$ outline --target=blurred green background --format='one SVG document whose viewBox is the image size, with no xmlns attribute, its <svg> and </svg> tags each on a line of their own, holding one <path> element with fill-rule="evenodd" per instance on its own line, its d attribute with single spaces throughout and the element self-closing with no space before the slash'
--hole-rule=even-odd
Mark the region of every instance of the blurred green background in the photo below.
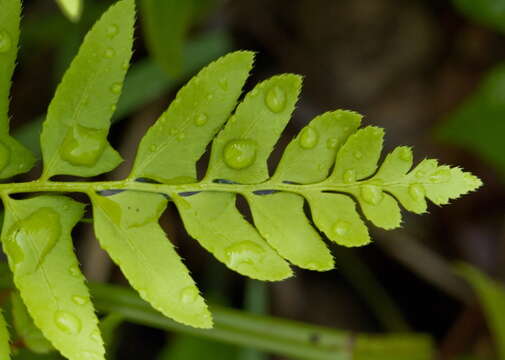
<svg viewBox="0 0 505 360">
<path fill-rule="evenodd" d="M 256 66 L 246 88 L 274 74 L 288 71 L 304 75 L 304 88 L 294 116 L 279 146 L 280 150 L 314 115 L 337 108 L 352 109 L 365 115 L 364 123 L 386 128 L 386 151 L 400 144 L 412 145 L 419 159 L 434 157 L 445 163 L 459 165 L 482 178 L 486 186 L 444 208 L 431 206 L 426 216 L 407 215 L 402 229 L 386 232 L 371 227 L 374 243 L 364 248 L 350 249 L 332 246 L 338 269 L 324 274 L 296 269 L 296 277 L 286 281 L 266 284 L 247 280 L 227 270 L 188 237 L 174 208 L 169 208 L 162 223 L 205 295 L 215 304 L 351 332 L 373 334 L 413 332 L 427 334 L 433 339 L 433 356 L 439 359 L 505 359 L 505 293 L 502 287 L 505 269 L 505 0 L 234 0 L 140 0 L 134 58 L 115 117 L 111 140 L 127 161 L 105 179 L 119 178 L 127 174 L 140 137 L 172 100 L 178 88 L 207 63 L 232 50 L 247 49 L 257 51 Z M 84 0 L 82 13 L 75 6 L 79 1 L 25 0 L 20 56 L 14 79 L 11 110 L 13 134 L 37 154 L 41 120 L 55 88 L 90 26 L 113 1 L 105 0 Z M 294 358 L 280 350 L 274 355 L 257 350 L 270 348 L 228 338 L 225 342 L 169 331 L 160 325 L 131 321 L 113 310 L 101 323 L 109 343 L 109 359 L 154 359 L 161 360 L 216 359 L 260 360 Z M 76 231 L 76 247 L 88 280 L 126 285 L 125 279 L 98 247 L 88 224 L 81 224 Z M 29 325 L 18 324 L 13 338 L 18 359 L 60 359 Z M 341 359 L 376 360 L 393 357 L 356 354 Z M 406 341 L 406 359 L 428 359 L 430 355 L 410 353 Z M 320 346 L 318 336 L 306 339 L 308 346 Z M 24 314 L 13 299 L 13 314 L 18 318 Z M 277 150 L 271 158 L 272 169 L 280 157 Z M 4 303 L 10 298 L 5 291 L 0 298 Z M 376 345 L 387 349 L 387 341 Z M 299 353 L 300 358 L 316 358 Z"/>
</svg>

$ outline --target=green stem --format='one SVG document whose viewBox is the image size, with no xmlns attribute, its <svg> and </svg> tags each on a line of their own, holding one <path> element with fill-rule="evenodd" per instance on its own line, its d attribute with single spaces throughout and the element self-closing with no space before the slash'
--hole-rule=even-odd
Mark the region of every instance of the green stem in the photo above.
<svg viewBox="0 0 505 360">
<path fill-rule="evenodd" d="M 432 356 L 432 344 L 428 336 L 411 334 L 393 335 L 369 335 L 357 334 L 270 317 L 250 314 L 217 306 L 211 307 L 215 323 L 214 328 L 210 330 L 198 329 L 182 325 L 164 317 L 142 300 L 131 290 L 116 286 L 101 284 L 90 284 L 96 307 L 102 312 L 113 312 L 121 315 L 130 322 L 170 331 L 174 331 L 241 346 L 249 347 L 279 355 L 297 359 L 332 360 L 430 360 Z"/>
</svg>

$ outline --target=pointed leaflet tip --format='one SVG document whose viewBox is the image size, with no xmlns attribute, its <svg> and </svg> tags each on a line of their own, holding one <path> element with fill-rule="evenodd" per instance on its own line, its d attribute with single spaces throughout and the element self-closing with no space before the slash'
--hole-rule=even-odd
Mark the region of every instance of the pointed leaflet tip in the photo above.
<svg viewBox="0 0 505 360">
<path fill-rule="evenodd" d="M 73 22 L 78 22 L 80 19 L 82 14 L 83 6 L 83 0 L 56 0 L 57 3 L 65 15 Z"/>
</svg>

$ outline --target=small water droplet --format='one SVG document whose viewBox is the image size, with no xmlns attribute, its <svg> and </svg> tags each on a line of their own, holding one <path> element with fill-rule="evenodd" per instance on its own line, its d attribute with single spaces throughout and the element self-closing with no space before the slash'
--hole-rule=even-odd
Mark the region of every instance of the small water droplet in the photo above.
<svg viewBox="0 0 505 360">
<path fill-rule="evenodd" d="M 361 151 L 358 150 L 354 152 L 354 157 L 359 160 L 360 159 L 364 156 L 363 155 Z"/>
<path fill-rule="evenodd" d="M 339 237 L 343 237 L 348 234 L 350 227 L 350 223 L 346 221 L 340 220 L 338 221 L 336 221 L 332 229 L 333 234 L 339 236 Z"/>
<path fill-rule="evenodd" d="M 228 80 L 225 78 L 223 78 L 218 81 L 220 87 L 223 91 L 227 91 L 228 89 Z"/>
<path fill-rule="evenodd" d="M 344 183 L 348 183 L 346 184 L 352 183 L 356 181 L 356 173 L 354 169 L 349 169 L 345 171 L 343 175 L 343 179 Z"/>
<path fill-rule="evenodd" d="M 339 140 L 336 138 L 329 138 L 327 141 L 327 146 L 329 149 L 333 149 L 337 148 L 338 144 L 339 144 Z"/>
<path fill-rule="evenodd" d="M 92 340 L 97 341 L 95 342 L 100 342 L 102 340 L 99 330 L 94 330 L 91 334 L 90 336 Z"/>
<path fill-rule="evenodd" d="M 114 103 L 111 107 L 111 111 L 114 113 L 117 109 L 117 107 Z"/>
<path fill-rule="evenodd" d="M 299 141 L 300 146 L 305 149 L 309 149 L 313 148 L 317 145 L 319 137 L 319 136 L 316 130 L 310 127 L 305 127 L 301 132 L 300 134 Z"/>
<path fill-rule="evenodd" d="M 143 289 L 139 289 L 138 292 L 141 298 L 146 299 L 147 299 L 147 292 L 146 290 L 142 288 Z"/>
<path fill-rule="evenodd" d="M 85 297 L 77 295 L 73 295 L 75 296 L 72 296 L 72 300 L 75 304 L 79 305 L 83 305 L 87 303 L 88 301 L 89 300 Z"/>
<path fill-rule="evenodd" d="M 208 120 L 208 116 L 206 114 L 202 113 L 198 115 L 195 118 L 194 122 L 196 126 L 200 126 L 200 127 L 205 125 L 206 124 Z"/>
<path fill-rule="evenodd" d="M 194 287 L 188 287 L 184 289 L 181 292 L 180 298 L 182 303 L 186 304 L 190 304 L 195 302 L 198 296 L 198 290 Z"/>
<path fill-rule="evenodd" d="M 379 186 L 375 185 L 367 184 L 368 185 L 363 185 L 361 189 L 361 195 L 363 199 L 363 200 L 372 205 L 376 205 L 380 203 L 383 197 L 383 193 L 381 188 Z"/>
<path fill-rule="evenodd" d="M 234 124 L 232 123 L 236 123 L 237 119 L 236 115 L 234 114 L 232 115 L 231 115 L 228 121 L 228 122 Z"/>
<path fill-rule="evenodd" d="M 210 94 L 207 95 L 207 100 L 210 101 L 214 98 L 214 95 L 210 93 Z"/>
<path fill-rule="evenodd" d="M 115 55 L 115 50 L 112 48 L 107 48 L 104 53 L 104 57 L 109 59 L 114 57 Z"/>
<path fill-rule="evenodd" d="M 119 27 L 117 25 L 113 24 L 107 27 L 107 36 L 110 38 L 114 38 L 119 32 Z"/>
<path fill-rule="evenodd" d="M 265 98 L 265 102 L 268 108 L 274 113 L 278 113 L 284 110 L 286 103 L 286 95 L 284 91 L 279 86 L 275 86 L 267 91 Z"/>
<path fill-rule="evenodd" d="M 151 144 L 149 148 L 150 152 L 154 152 L 152 153 L 156 152 L 157 148 L 158 147 L 154 144 Z"/>
<path fill-rule="evenodd" d="M 69 268 L 69 272 L 72 276 L 77 277 L 81 276 L 80 275 L 80 271 L 78 267 L 79 266 L 72 266 Z"/>
<path fill-rule="evenodd" d="M 10 35 L 4 30 L 0 30 L 0 53 L 5 53 L 11 50 L 12 46 L 12 41 Z"/>
<path fill-rule="evenodd" d="M 107 130 L 88 128 L 80 125 L 76 125 L 67 132 L 60 149 L 60 154 L 63 159 L 74 165 L 87 166 L 91 166 L 95 164 L 105 149 L 106 143 Z"/>
<path fill-rule="evenodd" d="M 412 199 L 416 201 L 421 201 L 425 196 L 425 190 L 422 184 L 413 184 L 409 186 L 409 193 Z"/>
<path fill-rule="evenodd" d="M 116 94 L 120 94 L 120 93 L 122 89 L 122 83 L 117 82 L 119 83 L 114 83 L 111 87 L 110 89 L 112 93 Z"/>
<path fill-rule="evenodd" d="M 176 137 L 176 138 L 178 141 L 182 141 L 185 137 L 185 134 L 181 132 L 182 133 L 179 133 Z"/>
<path fill-rule="evenodd" d="M 405 147 L 402 147 L 399 151 L 399 158 L 404 161 L 408 162 L 412 161 L 412 153 L 410 149 Z"/>
<path fill-rule="evenodd" d="M 438 184 L 442 183 L 446 183 L 450 180 L 451 174 L 450 170 L 448 169 L 443 168 L 443 169 L 438 170 L 431 175 L 430 174 L 429 181 L 432 183 Z"/>
<path fill-rule="evenodd" d="M 81 322 L 78 317 L 69 312 L 60 310 L 55 313 L 54 320 L 58 328 L 62 331 L 68 334 L 74 335 L 78 334 L 81 330 Z"/>
<path fill-rule="evenodd" d="M 10 149 L 5 145 L 1 142 L 0 143 L 0 171 L 4 169 L 9 163 L 10 157 Z"/>
<path fill-rule="evenodd" d="M 129 62 L 127 61 L 125 61 L 122 66 L 123 71 L 124 70 L 128 70 L 129 68 Z"/>
<path fill-rule="evenodd" d="M 235 268 L 245 265 L 254 265 L 261 257 L 264 251 L 262 247 L 250 241 L 243 241 L 230 246 L 225 251 L 227 262 L 230 267 Z"/>
<path fill-rule="evenodd" d="M 248 167 L 252 165 L 256 159 L 257 147 L 256 143 L 253 140 L 241 139 L 239 140 L 232 140 L 228 142 L 224 148 L 223 153 L 225 163 L 231 168 L 236 169 L 243 169 Z"/>
<path fill-rule="evenodd" d="M 421 178 L 425 177 L 426 173 L 424 171 L 420 170 L 418 170 L 417 172 L 416 170 L 415 176 L 420 179 Z"/>
<path fill-rule="evenodd" d="M 179 132 L 176 128 L 172 128 L 169 130 L 169 134 L 173 136 L 177 135 Z"/>
</svg>

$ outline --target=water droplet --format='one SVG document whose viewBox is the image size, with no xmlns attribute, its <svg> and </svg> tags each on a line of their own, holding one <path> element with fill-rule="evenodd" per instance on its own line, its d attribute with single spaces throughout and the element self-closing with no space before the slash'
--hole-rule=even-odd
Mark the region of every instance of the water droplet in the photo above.
<svg viewBox="0 0 505 360">
<path fill-rule="evenodd" d="M 149 151 L 154 153 L 155 151 L 156 153 L 157 147 L 155 144 L 152 144 L 151 146 L 150 144 Z"/>
<path fill-rule="evenodd" d="M 354 157 L 359 160 L 360 159 L 364 156 L 363 155 L 361 151 L 358 150 L 354 152 Z"/>
<path fill-rule="evenodd" d="M 254 88 L 251 92 L 251 95 L 252 97 L 256 97 L 259 93 L 257 89 L 258 88 Z"/>
<path fill-rule="evenodd" d="M 327 146 L 329 149 L 333 149 L 337 148 L 338 144 L 339 144 L 339 140 L 336 138 L 329 138 L 327 141 Z"/>
<path fill-rule="evenodd" d="M 412 153 L 410 149 L 405 147 L 402 147 L 399 151 L 399 157 L 401 160 L 409 162 L 412 161 Z"/>
<path fill-rule="evenodd" d="M 111 87 L 110 89 L 112 93 L 116 94 L 120 94 L 120 93 L 122 89 L 122 83 L 117 82 L 119 83 L 114 83 Z"/>
<path fill-rule="evenodd" d="M 214 95 L 212 94 L 208 94 L 207 96 L 207 100 L 210 101 L 213 99 Z"/>
<path fill-rule="evenodd" d="M 179 132 L 176 128 L 172 128 L 169 130 L 169 134 L 173 136 L 177 135 Z"/>
<path fill-rule="evenodd" d="M 244 241 L 235 244 L 227 248 L 225 252 L 227 258 L 227 262 L 230 267 L 235 268 L 245 265 L 254 265 L 261 257 L 264 251 L 262 247 L 250 241 Z"/>
<path fill-rule="evenodd" d="M 79 266 L 72 266 L 69 268 L 69 272 L 72 276 L 77 277 L 81 276 L 80 275 L 80 271 L 78 267 Z"/>
<path fill-rule="evenodd" d="M 305 149 L 309 149 L 313 148 L 317 145 L 319 136 L 317 132 L 317 131 L 310 127 L 305 127 L 301 132 L 299 138 L 299 143 L 301 147 Z"/>
<path fill-rule="evenodd" d="M 18 274 L 22 274 L 30 273 L 36 270 L 44 260 L 47 255 L 54 247 L 59 239 L 61 231 L 60 216 L 56 211 L 50 208 L 44 207 L 35 211 L 29 216 L 15 224 L 7 239 L 5 244 L 7 251 L 18 271 Z M 24 262 L 25 255 L 29 257 L 30 261 Z"/>
<path fill-rule="evenodd" d="M 119 27 L 117 25 L 113 24 L 107 27 L 107 36 L 110 38 L 114 38 L 119 32 Z"/>
<path fill-rule="evenodd" d="M 349 169 L 345 171 L 343 175 L 343 179 L 344 183 L 348 183 L 346 184 L 352 183 L 356 181 L 356 173 L 354 169 Z"/>
<path fill-rule="evenodd" d="M 74 335 L 78 334 L 81 330 L 81 322 L 78 317 L 69 312 L 65 311 L 58 311 L 55 313 L 54 320 L 57 327 L 62 331 L 68 334 Z"/>
<path fill-rule="evenodd" d="M 429 177 L 430 182 L 435 184 L 446 183 L 450 180 L 451 174 L 450 170 L 445 168 L 438 170 Z"/>
<path fill-rule="evenodd" d="M 117 107 L 114 103 L 111 107 L 111 111 L 114 113 L 116 111 Z"/>
<path fill-rule="evenodd" d="M 92 340 L 97 341 L 95 342 L 100 342 L 102 340 L 99 330 L 94 330 L 91 334 L 90 336 Z"/>
<path fill-rule="evenodd" d="M 380 203 L 383 197 L 383 193 L 381 188 L 379 186 L 375 185 L 367 184 L 368 185 L 363 185 L 361 189 L 361 195 L 363 199 L 363 200 L 372 205 L 376 205 Z"/>
<path fill-rule="evenodd" d="M 1 142 L 0 143 L 0 171 L 4 169 L 8 164 L 10 159 L 10 149 L 5 145 Z"/>
<path fill-rule="evenodd" d="M 422 184 L 411 184 L 409 188 L 409 193 L 412 199 L 416 201 L 420 201 L 423 199 L 424 199 L 425 194 L 425 190 Z"/>
<path fill-rule="evenodd" d="M 224 148 L 223 154 L 225 163 L 231 168 L 236 169 L 243 169 L 248 167 L 252 165 L 256 159 L 257 147 L 256 143 L 252 140 L 242 139 L 240 140 L 232 140 L 228 142 Z"/>
<path fill-rule="evenodd" d="M 142 288 L 138 290 L 138 292 L 141 298 L 146 299 L 147 299 L 147 291 L 144 289 Z"/>
<path fill-rule="evenodd" d="M 219 83 L 220 88 L 224 91 L 227 91 L 228 89 L 228 80 L 225 78 L 221 78 L 223 79 L 220 79 L 218 83 Z"/>
<path fill-rule="evenodd" d="M 9 51 L 12 47 L 12 41 L 10 35 L 4 30 L 0 30 L 0 53 L 5 53 Z"/>
<path fill-rule="evenodd" d="M 339 237 L 343 237 L 348 234 L 350 227 L 350 223 L 346 221 L 340 220 L 338 221 L 336 221 L 332 228 L 332 230 L 333 234 L 339 236 Z"/>
<path fill-rule="evenodd" d="M 63 159 L 74 165 L 81 166 L 91 166 L 95 164 L 104 151 L 106 143 L 107 130 L 88 128 L 80 125 L 76 125 L 67 132 L 60 150 L 60 154 Z"/>
<path fill-rule="evenodd" d="M 72 300 L 75 304 L 79 305 L 83 305 L 87 303 L 88 301 L 89 300 L 85 297 L 77 295 L 73 295 L 75 296 L 72 296 Z"/>
<path fill-rule="evenodd" d="M 104 53 L 104 57 L 107 58 L 111 58 L 115 56 L 115 50 L 112 48 L 107 48 Z"/>
<path fill-rule="evenodd" d="M 181 132 L 182 133 L 179 133 L 176 137 L 176 138 L 178 141 L 182 141 L 185 137 L 185 134 Z"/>
<path fill-rule="evenodd" d="M 265 98 L 265 102 L 268 108 L 274 113 L 278 113 L 284 110 L 286 103 L 286 95 L 284 91 L 278 86 L 274 86 L 267 92 Z"/>
<path fill-rule="evenodd" d="M 129 68 L 129 62 L 127 61 L 125 61 L 122 66 L 123 71 L 124 70 L 128 70 Z"/>
<path fill-rule="evenodd" d="M 415 174 L 415 176 L 418 178 L 422 178 L 426 176 L 424 175 L 426 175 L 424 171 L 420 170 L 418 170 Z"/>
<path fill-rule="evenodd" d="M 190 304 L 195 302 L 198 296 L 198 290 L 194 287 L 188 287 L 184 289 L 181 292 L 180 298 L 182 303 L 186 304 Z"/>
<path fill-rule="evenodd" d="M 196 116 L 194 121 L 196 126 L 203 126 L 207 123 L 208 119 L 208 116 L 206 114 L 202 113 Z"/>
</svg>

